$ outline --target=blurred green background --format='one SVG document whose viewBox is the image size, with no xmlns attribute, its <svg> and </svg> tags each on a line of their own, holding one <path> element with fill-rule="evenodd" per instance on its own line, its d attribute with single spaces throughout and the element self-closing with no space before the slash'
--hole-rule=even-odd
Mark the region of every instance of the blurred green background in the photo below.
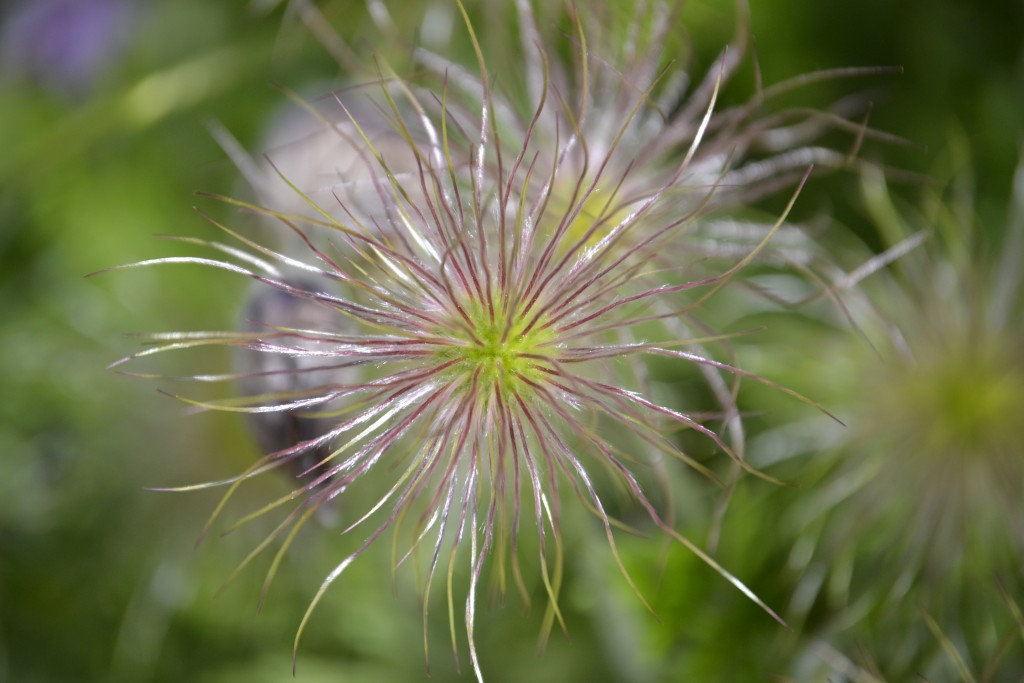
<svg viewBox="0 0 1024 683">
<path fill-rule="evenodd" d="M 218 329 L 234 324 L 246 282 L 202 270 L 153 269 L 82 278 L 111 265 L 178 253 L 154 234 L 211 235 L 192 204 L 230 222 L 236 215 L 193 194 L 239 192 L 238 171 L 211 136 L 211 126 L 223 126 L 252 151 L 285 100 L 274 82 L 304 92 L 325 92 L 346 77 L 283 3 L 191 0 L 7 0 L 0 10 L 0 522 L 0 682 L 25 683 L 71 681 L 236 683 L 291 680 L 291 642 L 305 605 L 336 558 L 330 533 L 302 533 L 257 616 L 262 573 L 256 567 L 215 597 L 225 578 L 268 529 L 258 524 L 192 548 L 218 494 L 147 491 L 231 476 L 258 456 L 240 421 L 224 415 L 188 416 L 150 382 L 107 372 L 105 366 L 139 347 L 125 332 Z M 789 419 L 800 424 L 806 441 L 785 435 L 800 460 L 784 459 L 773 474 L 804 480 L 785 490 L 756 481 L 742 483 L 729 512 L 719 553 L 722 562 L 795 622 L 785 632 L 692 556 L 649 539 L 623 539 L 623 552 L 662 619 L 659 624 L 643 611 L 614 569 L 598 529 L 581 518 L 568 537 L 570 558 L 564 604 L 571 636 L 553 635 L 544 655 L 535 654 L 543 601 L 525 613 L 517 601 L 481 607 L 477 637 L 488 681 L 595 681 L 912 680 L 917 672 L 934 681 L 1024 680 L 1024 627 L 1015 622 L 1014 605 L 1024 605 L 1020 559 L 997 532 L 991 557 L 967 556 L 985 571 L 954 571 L 942 595 L 955 594 L 948 609 L 909 596 L 895 617 L 880 615 L 872 581 L 890 586 L 881 540 L 854 534 L 848 549 L 832 556 L 817 587 L 794 569 L 808 530 L 836 499 L 814 497 L 835 463 L 813 464 L 813 444 L 829 442 L 827 418 L 756 387 L 743 406 L 752 413 L 752 451 Z M 993 252 L 1022 246 L 1004 239 L 1010 185 L 1024 133 L 1024 2 L 1007 0 L 868 0 L 857 3 L 763 0 L 752 3 L 752 33 L 766 84 L 812 70 L 844 66 L 900 65 L 903 75 L 816 84 L 793 98 L 820 107 L 849 91 L 870 90 L 872 126 L 909 139 L 916 147 L 870 146 L 865 155 L 945 183 L 957 173 L 973 178 L 965 210 L 976 217 L 977 239 Z M 295 681 L 425 681 L 419 610 L 410 577 L 387 580 L 387 548 L 380 548 L 333 588 L 306 633 Z M 862 375 L 840 351 L 828 370 L 808 359 L 806 349 L 840 348 L 854 332 L 812 313 L 768 315 L 771 334 L 748 352 L 752 369 L 807 393 L 838 411 Z M 891 243 L 853 173 L 838 173 L 810 187 L 796 217 L 833 216 L 823 241 L 850 268 Z M 682 15 L 700 65 L 707 65 L 733 32 L 735 12 L 732 2 L 693 1 Z M 365 4 L 321 2 L 323 12 L 361 55 L 373 48 Z M 443 617 L 431 628 L 432 680 L 469 679 L 452 667 Z M 683 528 L 703 539 L 717 496 L 701 491 Z M 288 483 L 266 478 L 244 491 L 236 511 L 286 493 Z M 893 184 L 894 206 L 917 206 L 927 185 Z M 228 356 L 209 353 L 188 360 L 214 373 L 229 366 Z M 1024 519 L 1020 482 L 1010 482 L 1009 515 Z M 415 35 L 399 3 L 388 4 L 402 31 Z M 467 3 L 476 17 L 487 14 L 482 3 Z M 1012 333 L 1022 328 L 1019 298 Z M 878 528 L 901 526 L 897 517 Z"/>
</svg>

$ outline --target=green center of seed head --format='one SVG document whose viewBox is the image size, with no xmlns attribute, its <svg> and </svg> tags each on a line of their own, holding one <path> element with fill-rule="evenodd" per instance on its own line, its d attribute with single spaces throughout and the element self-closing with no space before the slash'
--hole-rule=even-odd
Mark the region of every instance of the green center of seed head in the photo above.
<svg viewBox="0 0 1024 683">
<path fill-rule="evenodd" d="M 551 350 L 544 345 L 553 339 L 553 332 L 543 328 L 543 321 L 530 325 L 534 315 L 516 311 L 510 316 L 496 305 L 494 309 L 493 320 L 490 310 L 483 305 L 477 304 L 467 310 L 472 329 L 472 335 L 467 334 L 459 340 L 463 343 L 450 349 L 445 355 L 458 361 L 452 369 L 459 374 L 476 375 L 478 386 L 482 388 L 496 386 L 506 398 L 511 393 L 529 393 L 527 380 L 534 381 L 541 379 L 542 372 L 537 365 L 542 362 L 538 357 Z"/>
<path fill-rule="evenodd" d="M 962 458 L 1001 454 L 1007 443 L 1018 443 L 1020 417 L 1024 412 L 1024 365 L 1012 348 L 997 346 L 990 349 L 964 348 L 941 348 L 922 355 L 917 364 L 908 370 L 890 375 L 889 381 L 896 380 L 887 390 L 888 400 L 882 404 L 883 415 L 899 415 L 900 423 L 892 427 L 918 445 L 917 452 L 953 454 Z"/>
</svg>

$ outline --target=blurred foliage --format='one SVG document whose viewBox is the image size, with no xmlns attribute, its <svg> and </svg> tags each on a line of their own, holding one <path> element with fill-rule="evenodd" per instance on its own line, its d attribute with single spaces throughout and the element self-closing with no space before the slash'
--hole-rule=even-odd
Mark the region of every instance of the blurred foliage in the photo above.
<svg viewBox="0 0 1024 683">
<path fill-rule="evenodd" d="M 0 681 L 253 682 L 291 680 L 291 643 L 300 614 L 337 555 L 330 532 L 301 535 L 255 617 L 262 576 L 257 566 L 216 597 L 217 589 L 267 530 L 243 528 L 192 549 L 217 494 L 146 491 L 231 476 L 257 456 L 240 420 L 180 414 L 180 405 L 145 383 L 102 369 L 138 346 L 121 332 L 221 328 L 236 318 L 244 283 L 218 273 L 142 271 L 83 280 L 86 273 L 168 252 L 154 233 L 204 235 L 207 227 L 190 208 L 196 191 L 230 194 L 241 191 L 237 170 L 212 139 L 209 124 L 223 125 L 247 149 L 260 150 L 261 134 L 285 100 L 273 83 L 318 94 L 347 81 L 344 73 L 283 4 L 168 0 L 82 3 L 115 7 L 120 18 L 105 29 L 84 22 L 35 36 L 17 17 L 31 4 L 67 9 L 67 3 L 26 0 L 0 8 L 0 150 L 0 479 Z M 792 621 L 793 630 L 782 630 L 694 557 L 649 539 L 623 538 L 623 555 L 661 620 L 646 613 L 618 575 L 595 526 L 572 517 L 564 605 L 570 637 L 554 632 L 543 655 L 536 654 L 544 594 L 525 613 L 517 598 L 482 608 L 477 636 L 488 680 L 637 681 L 849 680 L 1024 681 L 1024 579 L 1009 547 L 975 548 L 966 560 L 992 571 L 954 574 L 942 605 L 914 585 L 890 591 L 901 575 L 885 552 L 897 513 L 860 537 L 813 521 L 844 481 L 837 445 L 851 437 L 826 418 L 763 387 L 749 386 L 742 405 L 751 413 L 751 459 L 796 487 L 780 487 L 747 478 L 740 483 L 724 521 L 716 557 Z M 977 242 L 1021 248 L 1003 237 L 1010 184 L 1024 130 L 1024 5 L 1010 0 L 825 3 L 803 0 L 752 2 L 752 30 L 765 83 L 812 70 L 853 65 L 897 65 L 904 74 L 871 80 L 871 125 L 915 142 L 912 148 L 874 146 L 865 153 L 897 168 L 935 177 L 942 186 L 970 161 L 975 181 L 967 207 L 955 192 L 944 197 L 953 211 L 977 216 Z M 388 559 L 383 553 L 355 567 L 318 610 L 300 652 L 297 681 L 425 681 L 415 577 L 386 578 Z M 769 332 L 741 345 L 745 366 L 853 415 L 849 394 L 861 395 L 860 336 L 820 301 L 795 315 L 777 310 L 737 314 L 737 326 L 767 321 Z M 850 173 L 813 183 L 798 207 L 798 218 L 833 216 L 822 241 L 851 269 L 892 245 Z M 731 2 L 688 2 L 681 23 L 698 65 L 707 65 L 733 32 L 736 13 Z M 679 493 L 681 526 L 695 538 L 706 538 L 721 492 L 687 483 Z M 320 5 L 362 58 L 372 46 L 365 4 L 335 0 Z M 60 73 L 47 41 L 104 41 L 117 51 L 97 58 L 92 71 Z M 432 680 L 455 680 L 443 600 L 431 605 L 430 653 Z M 820 106 L 863 86 L 835 80 L 800 92 L 801 103 Z M 240 494 L 243 511 L 287 490 L 284 483 L 268 478 Z M 911 206 L 934 188 L 921 182 L 891 186 L 897 204 Z M 482 31 L 502 36 L 491 3 L 467 3 Z M 416 29 L 397 3 L 387 3 L 406 40 Z M 839 550 L 826 556 L 807 546 L 812 531 Z M 955 139 L 966 140 L 966 153 L 952 156 L 945 148 Z M 1019 489 L 1007 515 L 1024 518 Z M 205 205 L 202 209 L 230 221 L 229 208 Z M 929 260 L 953 257 L 937 247 L 924 253 Z M 231 361 L 210 357 L 211 372 Z"/>
</svg>

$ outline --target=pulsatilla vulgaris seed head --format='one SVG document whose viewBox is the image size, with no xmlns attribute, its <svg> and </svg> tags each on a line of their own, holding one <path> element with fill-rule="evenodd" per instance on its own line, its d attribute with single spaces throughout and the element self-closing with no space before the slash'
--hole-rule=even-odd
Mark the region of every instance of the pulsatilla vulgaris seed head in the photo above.
<svg viewBox="0 0 1024 683">
<path fill-rule="evenodd" d="M 395 536 L 395 566 L 419 561 L 427 594 L 440 568 L 451 578 L 456 561 L 466 561 L 465 626 L 474 672 L 482 679 L 474 638 L 476 598 L 485 567 L 491 566 L 503 591 L 508 570 L 522 593 L 521 537 L 530 533 L 549 606 L 545 629 L 561 619 L 558 603 L 563 573 L 561 510 L 567 493 L 594 514 L 628 583 L 634 585 L 616 550 L 614 528 L 625 526 L 606 511 L 601 480 L 612 480 L 631 495 L 653 526 L 692 551 L 778 620 L 765 603 L 663 517 L 648 497 L 643 479 L 666 477 L 665 460 L 675 460 L 714 479 L 712 471 L 688 455 L 673 434 L 681 429 L 698 432 L 747 471 L 735 393 L 739 378 L 764 382 L 715 357 L 715 347 L 729 339 L 700 322 L 700 309 L 762 250 L 786 217 L 767 227 L 746 254 L 717 268 L 685 251 L 687 232 L 712 208 L 753 197 L 769 187 L 806 178 L 809 162 L 832 158 L 821 150 L 744 167 L 739 161 L 752 140 L 772 126 L 749 126 L 754 106 L 717 112 L 717 92 L 735 68 L 737 51 L 726 51 L 688 100 L 662 55 L 668 33 L 655 2 L 623 71 L 592 53 L 589 23 L 574 13 L 576 73 L 553 61 L 527 1 L 517 3 L 529 102 L 525 118 L 496 91 L 472 23 L 464 21 L 478 63 L 468 69 L 421 50 L 415 54 L 425 73 L 407 81 L 378 63 L 378 82 L 333 97 L 331 114 L 302 101 L 338 147 L 343 174 L 316 188 L 300 185 L 270 161 L 269 170 L 294 197 L 285 207 L 218 198 L 274 223 L 288 238 L 276 249 L 213 220 L 238 246 L 204 242 L 223 258 L 169 257 L 132 265 L 192 263 L 246 276 L 283 305 L 284 315 L 252 309 L 241 332 L 153 335 L 157 346 L 134 357 L 177 348 L 229 344 L 251 357 L 278 360 L 217 378 L 259 386 L 243 399 L 186 401 L 197 408 L 286 417 L 287 424 L 314 426 L 228 482 L 227 498 L 251 476 L 286 467 L 299 476 L 295 490 L 242 520 L 280 511 L 282 521 L 243 565 L 279 540 L 271 575 L 300 528 L 333 499 L 363 501 L 362 508 L 345 507 L 344 539 L 359 536 L 322 584 L 298 632 L 328 587 L 386 532 Z M 654 397 L 648 363 L 652 357 L 697 368 L 718 400 L 725 439 L 695 415 Z M 368 490 L 381 470 L 389 473 L 383 490 Z"/>
</svg>

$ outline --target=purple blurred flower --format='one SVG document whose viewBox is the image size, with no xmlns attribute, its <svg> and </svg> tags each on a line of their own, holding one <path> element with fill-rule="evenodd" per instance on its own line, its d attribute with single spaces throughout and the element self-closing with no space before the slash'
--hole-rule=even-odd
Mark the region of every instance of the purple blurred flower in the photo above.
<svg viewBox="0 0 1024 683">
<path fill-rule="evenodd" d="M 38 81 L 44 86 L 55 91 L 79 95 L 88 91 L 104 68 L 113 60 L 125 44 L 135 10 L 127 0 L 32 0 L 17 4 L 8 11 L 0 36 L 0 50 L 5 68 Z"/>
</svg>

